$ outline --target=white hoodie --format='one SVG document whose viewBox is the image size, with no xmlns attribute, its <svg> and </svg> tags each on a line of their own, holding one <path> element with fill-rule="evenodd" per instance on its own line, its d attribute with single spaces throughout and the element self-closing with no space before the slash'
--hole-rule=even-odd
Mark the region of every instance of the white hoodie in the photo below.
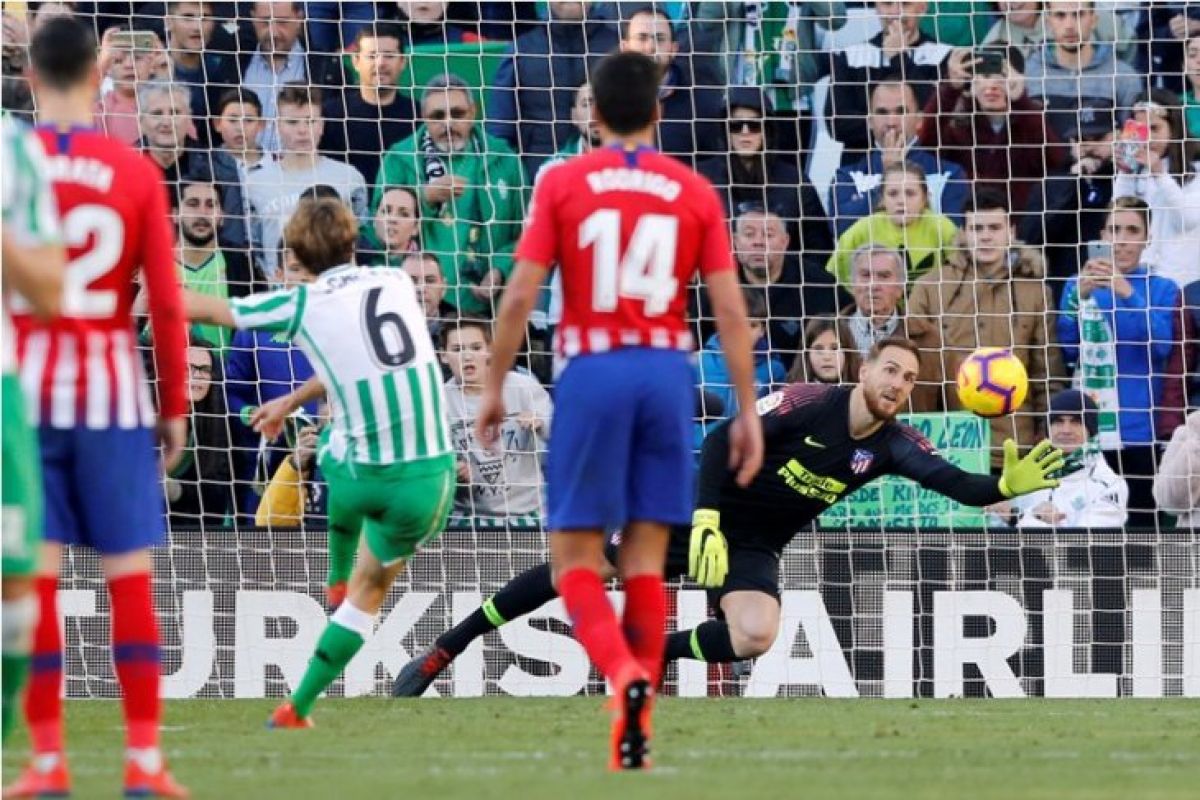
<svg viewBox="0 0 1200 800">
<path fill-rule="evenodd" d="M 1018 514 L 1017 528 L 1120 528 L 1127 522 L 1129 490 L 1125 480 L 1114 472 L 1099 452 L 1086 457 L 1084 467 L 1062 478 L 1060 485 L 1054 489 L 1045 489 L 1014 499 L 1013 504 Z M 1033 510 L 1045 502 L 1051 503 L 1065 518 L 1056 525 L 1051 525 L 1033 515 Z"/>
</svg>

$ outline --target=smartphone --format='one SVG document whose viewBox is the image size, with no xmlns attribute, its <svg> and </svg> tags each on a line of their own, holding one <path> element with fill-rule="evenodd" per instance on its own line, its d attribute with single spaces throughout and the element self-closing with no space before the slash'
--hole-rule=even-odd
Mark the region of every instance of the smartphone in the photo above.
<svg viewBox="0 0 1200 800">
<path fill-rule="evenodd" d="M 1111 242 L 1099 240 L 1093 240 L 1088 242 L 1087 248 L 1088 260 L 1105 260 L 1112 264 L 1113 256 L 1113 248 Z"/>
<path fill-rule="evenodd" d="M 977 51 L 976 56 L 978 62 L 974 67 L 974 74 L 982 76 L 997 75 L 1005 75 L 1004 62 L 1004 56 L 1001 52 L 994 50 Z"/>
<path fill-rule="evenodd" d="M 1149 125 L 1131 119 L 1127 119 L 1114 145 L 1114 160 L 1120 170 L 1137 174 L 1145 169 L 1137 160 L 1137 155 L 1150 139 Z"/>
</svg>

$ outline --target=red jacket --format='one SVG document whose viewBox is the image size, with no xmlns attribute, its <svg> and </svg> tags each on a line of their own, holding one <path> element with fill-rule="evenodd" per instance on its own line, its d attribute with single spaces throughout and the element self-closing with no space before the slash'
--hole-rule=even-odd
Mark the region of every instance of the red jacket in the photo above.
<svg viewBox="0 0 1200 800">
<path fill-rule="evenodd" d="M 924 110 L 927 117 L 937 124 L 926 124 L 921 136 L 921 144 L 938 150 L 940 156 L 960 164 L 976 183 L 995 184 L 993 188 L 1008 191 L 1012 210 L 1016 212 L 1026 209 L 1030 194 L 1049 172 L 1062 168 L 1067 160 L 1067 152 L 1056 133 L 1045 124 L 1042 106 L 1025 95 L 1012 104 L 1007 126 L 997 131 L 992 126 L 985 115 L 976 113 L 974 100 L 964 89 L 954 88 L 947 81 L 929 100 Z"/>
</svg>

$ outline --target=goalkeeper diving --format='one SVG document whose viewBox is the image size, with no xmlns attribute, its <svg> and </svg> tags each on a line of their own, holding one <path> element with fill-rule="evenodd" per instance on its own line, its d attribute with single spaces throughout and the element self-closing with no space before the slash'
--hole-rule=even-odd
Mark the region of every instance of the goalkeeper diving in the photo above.
<svg viewBox="0 0 1200 800">
<path fill-rule="evenodd" d="M 668 636 L 665 658 L 729 662 L 760 656 L 773 645 L 780 623 L 779 565 L 783 550 L 798 532 L 809 528 L 820 514 L 862 486 L 884 475 L 900 475 L 966 505 L 980 507 L 1059 484 L 1052 476 L 1064 466 L 1063 454 L 1043 440 L 1021 459 L 1013 440 L 1004 442 L 1004 466 L 1000 477 L 965 472 L 947 461 L 917 429 L 894 420 L 914 389 L 922 355 L 908 338 L 888 338 L 877 343 L 868 354 L 854 386 L 793 384 L 758 401 L 765 443 L 763 468 L 748 486 L 739 488 L 729 467 L 729 433 L 725 423 L 713 431 L 702 444 L 697 500 L 692 526 L 672 529 L 666 572 L 668 577 L 689 576 L 706 589 L 716 618 Z M 418 696 L 477 637 L 535 609 L 556 596 L 549 563 L 519 574 L 465 620 L 437 638 L 433 645 L 403 668 L 392 687 L 395 696 Z"/>
</svg>

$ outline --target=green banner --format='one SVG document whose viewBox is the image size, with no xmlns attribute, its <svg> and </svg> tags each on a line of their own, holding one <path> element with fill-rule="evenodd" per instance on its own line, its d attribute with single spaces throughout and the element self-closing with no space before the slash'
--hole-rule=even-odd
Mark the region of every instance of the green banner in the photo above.
<svg viewBox="0 0 1200 800">
<path fill-rule="evenodd" d="M 938 493 L 924 489 L 906 478 L 887 476 L 862 488 L 831 508 L 819 518 L 819 527 L 836 529 L 921 528 L 984 528 L 985 520 L 981 509 L 964 506 Z M 987 420 L 966 412 L 903 415 L 901 419 L 914 427 L 933 443 L 939 454 L 960 468 L 970 472 L 987 473 L 990 467 L 988 448 L 990 434 Z"/>
</svg>

